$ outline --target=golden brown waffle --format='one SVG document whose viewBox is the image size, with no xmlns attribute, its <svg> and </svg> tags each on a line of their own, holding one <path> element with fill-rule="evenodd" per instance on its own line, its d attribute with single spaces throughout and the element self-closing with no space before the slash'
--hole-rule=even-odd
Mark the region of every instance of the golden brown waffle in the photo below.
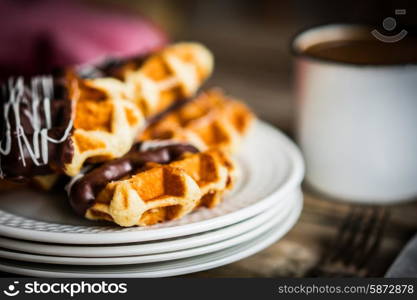
<svg viewBox="0 0 417 300">
<path fill-rule="evenodd" d="M 171 166 L 183 169 L 196 181 L 203 195 L 196 207 L 204 206 L 210 208 L 215 207 L 220 202 L 225 191 L 230 190 L 233 186 L 235 178 L 235 170 L 234 165 L 230 158 L 223 152 L 215 150 L 212 150 L 195 155 L 190 155 L 179 161 L 174 162 L 170 164 Z"/>
<path fill-rule="evenodd" d="M 212 57 L 209 51 L 201 45 L 193 43 L 181 43 L 168 47 L 146 59 L 142 65 L 135 69 L 128 63 L 118 71 L 125 80 L 109 77 L 84 79 L 70 72 L 67 77 L 70 99 L 74 101 L 75 110 L 74 117 L 74 131 L 71 138 L 74 148 L 74 154 L 71 162 L 64 165 L 64 172 L 71 177 L 77 175 L 86 161 L 93 162 L 107 161 L 124 155 L 130 148 L 143 125 L 145 117 L 160 112 L 176 101 L 192 95 L 206 78 L 211 74 L 213 61 Z"/>
<path fill-rule="evenodd" d="M 213 66 L 213 57 L 209 50 L 200 44 L 196 43 L 179 43 L 166 47 L 161 51 L 153 55 L 137 68 L 128 64 L 121 72 L 128 89 L 128 97 L 141 107 L 145 116 L 149 116 L 162 111 L 171 105 L 174 101 L 193 96 L 202 83 L 209 77 L 212 72 Z"/>
<path fill-rule="evenodd" d="M 111 182 L 100 192 L 94 203 L 87 211 L 85 216 L 89 219 L 111 221 L 121 226 L 146 226 L 161 222 L 180 218 L 201 206 L 212 207 L 218 204 L 224 192 L 232 186 L 234 165 L 225 153 L 215 150 L 192 154 L 187 154 L 181 159 L 166 165 L 160 165 L 153 163 L 148 163 L 145 168 L 129 178 Z"/>
<path fill-rule="evenodd" d="M 219 148 L 229 151 L 235 151 L 243 137 L 247 132 L 254 117 L 253 113 L 241 102 L 227 97 L 220 91 L 216 89 L 212 89 L 200 95 L 195 99 L 169 114 L 162 119 L 151 125 L 139 136 L 139 140 L 170 139 L 190 143 L 202 150 L 213 148 Z"/>
<path fill-rule="evenodd" d="M 69 88 L 69 97 L 74 103 L 74 121 L 73 125 L 74 129 L 71 138 L 74 150 L 72 161 L 64 165 L 64 170 L 67 175 L 73 176 L 79 173 L 83 165 L 86 161 L 95 162 L 105 161 L 122 156 L 129 150 L 133 143 L 136 135 L 143 126 L 144 122 L 144 118 L 139 108 L 131 102 L 122 97 L 121 92 L 121 84 L 118 80 L 105 78 L 92 81 L 69 76 L 68 80 Z"/>
</svg>

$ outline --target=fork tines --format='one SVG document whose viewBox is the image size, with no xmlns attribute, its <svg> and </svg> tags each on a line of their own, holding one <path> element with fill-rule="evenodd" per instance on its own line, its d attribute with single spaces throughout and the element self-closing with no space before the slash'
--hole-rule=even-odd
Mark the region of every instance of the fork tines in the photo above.
<svg viewBox="0 0 417 300">
<path fill-rule="evenodd" d="M 353 207 L 342 223 L 338 231 L 336 238 L 322 257 L 317 267 L 312 270 L 311 275 L 314 276 L 340 277 L 359 276 L 367 276 L 369 273 L 369 264 L 380 245 L 384 228 L 389 215 L 387 208 L 367 207 Z"/>
</svg>

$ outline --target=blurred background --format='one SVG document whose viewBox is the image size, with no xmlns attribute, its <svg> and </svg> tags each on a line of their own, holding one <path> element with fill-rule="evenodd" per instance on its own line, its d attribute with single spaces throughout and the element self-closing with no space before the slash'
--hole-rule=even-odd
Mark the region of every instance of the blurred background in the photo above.
<svg viewBox="0 0 417 300">
<path fill-rule="evenodd" d="M 216 61 L 214 74 L 209 84 L 222 86 L 227 92 L 248 102 L 261 118 L 277 126 L 291 135 L 294 110 L 291 91 L 291 61 L 290 43 L 295 34 L 306 28 L 322 23 L 367 23 L 383 32 L 382 20 L 389 16 L 394 16 L 395 9 L 407 9 L 407 15 L 397 18 L 399 31 L 401 24 L 410 29 L 416 23 L 417 1 L 387 1 L 383 0 L 359 1 L 340 0 L 336 1 L 317 0 L 313 1 L 295 0 L 231 0 L 225 1 L 221 0 L 199 1 L 188 0 L 172 1 L 126 1 L 106 1 L 116 3 L 130 5 L 150 16 L 162 26 L 174 40 L 197 40 L 206 44 L 214 53 Z"/>
<path fill-rule="evenodd" d="M 215 61 L 214 73 L 206 86 L 219 86 L 228 93 L 247 102 L 259 117 L 273 124 L 291 136 L 293 132 L 294 106 L 292 91 L 292 59 L 290 51 L 290 42 L 296 33 L 315 25 L 327 23 L 365 23 L 385 34 L 393 34 L 383 30 L 382 21 L 388 17 L 395 17 L 397 24 L 394 34 L 404 29 L 411 31 L 417 26 L 417 1 L 359 0 L 341 0 L 337 1 L 323 0 L 155 0 L 0 0 L 0 80 L 12 75 L 49 72 L 52 68 L 81 63 L 90 63 L 104 56 L 129 56 L 154 50 L 171 41 L 197 41 L 203 43 L 214 53 Z M 301 276 L 302 270 L 314 263 L 325 243 L 337 234 L 335 225 L 347 213 L 349 206 L 344 204 L 333 206 L 316 196 L 306 195 L 303 216 L 295 230 L 281 243 L 255 257 L 217 271 L 213 271 L 213 275 L 233 276 L 247 274 L 254 276 Z M 375 262 L 379 274 L 383 274 L 410 236 L 415 233 L 415 206 L 405 206 L 394 211 L 392 219 L 382 253 Z M 406 9 L 406 15 L 395 16 L 395 9 Z"/>
<path fill-rule="evenodd" d="M 318 24 L 335 22 L 348 23 L 367 23 L 383 32 L 382 21 L 385 17 L 394 16 L 395 9 L 406 9 L 406 15 L 396 17 L 398 30 L 411 28 L 416 25 L 417 7 L 416 1 L 388 1 L 384 0 L 356 1 L 343 0 L 339 1 L 267 0 L 209 0 L 87 0 L 79 1 L 88 9 L 88 13 L 81 13 L 79 8 L 72 10 L 56 5 L 64 0 L 0 0 L 0 24 L 3 32 L 0 37 L 6 35 L 0 51 L 0 69 L 7 76 L 18 63 L 25 48 L 25 34 L 34 30 L 26 18 L 42 18 L 45 23 L 65 38 L 65 50 L 76 45 L 78 40 L 67 38 L 75 32 L 76 37 L 89 31 L 88 14 L 103 12 L 102 18 L 95 25 L 103 24 L 103 34 L 110 34 L 117 26 L 112 26 L 109 18 L 106 26 L 105 11 L 115 13 L 126 14 L 129 19 L 146 20 L 147 25 L 160 32 L 148 45 L 150 49 L 168 41 L 193 40 L 206 44 L 213 52 L 216 60 L 215 71 L 208 84 L 222 87 L 229 93 L 248 102 L 261 118 L 272 123 L 291 135 L 293 111 L 291 91 L 291 58 L 289 47 L 292 37 L 302 29 Z M 24 63 L 26 69 L 29 63 L 34 68 L 42 68 L 42 61 L 49 61 L 52 54 L 44 50 L 52 47 L 42 37 L 41 42 L 37 41 L 37 62 Z M 129 44 L 129 36 L 123 30 L 115 40 L 110 40 L 111 46 L 123 47 L 123 44 Z M 65 15 L 71 15 L 71 20 L 64 26 L 59 25 Z M 83 59 L 68 60 L 66 56 L 57 63 L 76 62 Z M 93 40 L 100 34 L 92 34 L 88 39 Z M 62 18 L 55 10 L 65 11 Z M 132 31 L 131 37 L 141 34 Z M 131 50 L 128 55 L 136 48 L 132 46 Z M 5 62 L 13 67 L 5 66 Z M 72 6 L 75 1 L 70 1 Z"/>
</svg>

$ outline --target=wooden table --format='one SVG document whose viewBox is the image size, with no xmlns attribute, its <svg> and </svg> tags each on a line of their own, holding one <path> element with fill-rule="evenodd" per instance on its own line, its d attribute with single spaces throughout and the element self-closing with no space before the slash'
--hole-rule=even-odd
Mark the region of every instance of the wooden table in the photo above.
<svg viewBox="0 0 417 300">
<path fill-rule="evenodd" d="M 303 277 L 318 261 L 326 248 L 336 237 L 338 227 L 350 209 L 352 205 L 332 200 L 327 200 L 304 187 L 304 209 L 297 225 L 281 240 L 261 252 L 243 260 L 218 268 L 190 275 L 194 277 Z M 406 242 L 417 230 L 417 202 L 399 205 L 387 206 L 391 215 L 382 239 L 380 248 L 370 263 L 371 268 L 375 275 L 382 276 L 398 254 Z"/>
</svg>

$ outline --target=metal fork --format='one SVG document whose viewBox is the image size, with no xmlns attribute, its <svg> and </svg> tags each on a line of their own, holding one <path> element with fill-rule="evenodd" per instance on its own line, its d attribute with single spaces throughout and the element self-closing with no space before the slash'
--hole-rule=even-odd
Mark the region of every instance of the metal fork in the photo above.
<svg viewBox="0 0 417 300">
<path fill-rule="evenodd" d="M 386 223 L 389 217 L 388 211 L 384 208 L 373 208 L 353 207 L 339 228 L 337 236 L 330 247 L 325 252 L 317 265 L 308 275 L 314 277 L 364 277 L 369 275 L 369 269 L 367 267 L 372 258 L 379 248 Z"/>
</svg>

